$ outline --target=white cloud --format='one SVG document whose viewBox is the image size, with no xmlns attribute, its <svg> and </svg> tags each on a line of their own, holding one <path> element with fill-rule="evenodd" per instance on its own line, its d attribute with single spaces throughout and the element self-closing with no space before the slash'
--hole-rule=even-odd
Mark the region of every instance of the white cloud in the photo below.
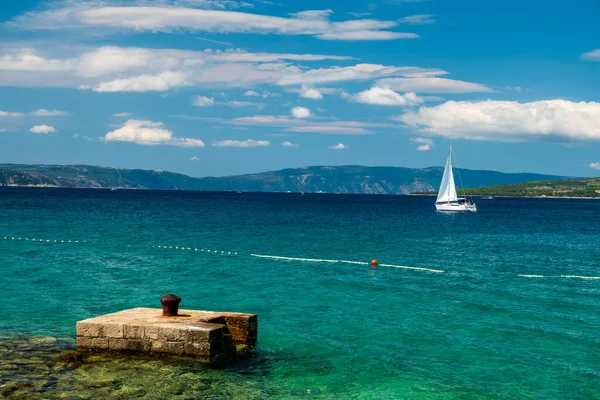
<svg viewBox="0 0 600 400">
<path fill-rule="evenodd" d="M 201 96 L 197 95 L 192 98 L 192 104 L 193 106 L 202 107 L 209 107 L 214 106 L 215 102 L 213 97 L 207 98 L 209 97 Z"/>
<path fill-rule="evenodd" d="M 107 82 L 103 82 L 97 85 L 93 89 L 93 91 L 100 92 L 133 92 L 156 91 L 163 91 L 187 85 L 184 74 L 180 72 L 165 71 L 157 75 L 141 75 L 122 79 L 118 79 Z"/>
<path fill-rule="evenodd" d="M 323 95 L 322 94 L 317 88 L 310 86 L 306 85 L 302 85 L 302 86 L 299 93 L 301 97 L 311 99 L 323 99 Z"/>
<path fill-rule="evenodd" d="M 87 136 L 78 134 L 74 134 L 73 137 L 74 138 L 82 139 L 90 142 L 94 141 L 94 138 Z"/>
<path fill-rule="evenodd" d="M 589 167 L 595 169 L 600 170 L 600 162 L 593 162 L 589 164 Z"/>
<path fill-rule="evenodd" d="M 322 34 L 316 37 L 326 40 L 355 41 L 371 41 L 384 40 L 407 39 L 416 39 L 420 37 L 419 35 L 412 33 L 405 33 L 374 30 L 366 30 L 354 31 L 335 31 Z"/>
<path fill-rule="evenodd" d="M 194 162 L 200 161 L 200 158 L 196 156 L 193 156 L 189 158 L 189 161 Z"/>
<path fill-rule="evenodd" d="M 303 84 L 299 87 L 288 87 L 284 90 L 289 93 L 296 93 L 302 96 L 302 92 L 314 89 L 322 95 L 333 95 L 341 92 L 343 90 L 339 88 L 323 87 L 315 87 L 311 85 L 307 84 Z M 319 99 L 316 96 L 315 99 Z M 306 97 L 309 98 L 311 97 Z"/>
<path fill-rule="evenodd" d="M 143 145 L 170 145 L 184 147 L 204 147 L 205 145 L 201 140 L 188 138 L 178 138 L 174 137 L 172 132 L 164 128 L 163 123 L 157 122 L 130 119 L 124 123 L 121 127 L 113 131 L 107 133 L 104 138 L 106 142 L 116 141 L 127 142 L 131 142 Z"/>
<path fill-rule="evenodd" d="M 270 146 L 271 143 L 268 141 L 258 141 L 250 139 L 245 141 L 231 140 L 216 141 L 211 145 L 214 147 L 241 147 L 245 148 L 252 147 L 263 147 Z"/>
<path fill-rule="evenodd" d="M 65 112 L 57 110 L 52 110 L 41 109 L 34 111 L 30 112 L 26 115 L 43 117 L 60 116 L 64 116 L 69 114 Z M 0 117 L 22 117 L 27 114 L 12 112 L 8 112 L 0 110 Z"/>
<path fill-rule="evenodd" d="M 176 65 L 177 60 L 164 52 L 158 52 L 150 49 L 138 48 L 122 48 L 114 46 L 105 46 L 94 50 L 83 53 L 76 62 L 76 67 L 78 74 L 91 77 L 106 75 L 113 73 L 138 70 L 151 64 L 160 69 L 168 69 Z"/>
<path fill-rule="evenodd" d="M 293 127 L 288 128 L 287 131 L 294 132 L 309 133 L 332 134 L 355 135 L 363 135 L 372 134 L 374 131 L 360 127 L 343 126 L 337 125 L 316 124 L 307 126 Z"/>
<path fill-rule="evenodd" d="M 238 108 L 255 107 L 260 110 L 261 110 L 265 107 L 264 103 L 244 101 L 235 101 L 215 102 L 213 97 L 197 96 L 192 96 L 192 105 L 200 107 L 211 107 L 216 105 L 220 105 L 227 106 L 233 108 Z"/>
<path fill-rule="evenodd" d="M 308 108 L 302 107 L 292 107 L 291 112 L 292 116 L 296 118 L 308 118 L 311 116 L 311 112 Z"/>
<path fill-rule="evenodd" d="M 600 140 L 600 103 L 592 102 L 573 102 L 565 100 L 550 100 L 522 103 L 511 101 L 496 101 L 488 100 L 479 102 L 463 102 L 449 101 L 434 107 L 423 107 L 415 111 L 409 111 L 397 117 L 399 121 L 428 134 L 454 138 L 461 138 L 477 140 L 489 140 L 516 141 L 546 137 L 555 137 L 578 140 Z"/>
<path fill-rule="evenodd" d="M 37 125 L 32 127 L 29 131 L 33 133 L 40 134 L 44 134 L 53 133 L 57 131 L 54 127 L 47 125 Z"/>
<path fill-rule="evenodd" d="M 483 85 L 476 83 L 462 81 L 436 77 L 415 77 L 413 78 L 387 78 L 377 81 L 377 85 L 387 87 L 399 91 L 407 91 L 421 93 L 465 93 L 488 92 L 494 91 Z"/>
<path fill-rule="evenodd" d="M 253 102 L 241 101 L 228 101 L 224 104 L 232 108 L 240 108 L 251 107 L 255 107 L 261 110 L 265 107 L 264 103 Z"/>
<path fill-rule="evenodd" d="M 55 60 L 47 59 L 36 54 L 33 49 L 24 48 L 17 50 L 16 54 L 5 54 L 0 57 L 0 70 L 13 71 L 42 71 L 46 72 L 69 71 L 74 68 L 70 60 Z"/>
<path fill-rule="evenodd" d="M 304 54 L 250 53 L 236 49 L 221 51 L 210 50 L 192 51 L 171 49 L 125 48 L 110 46 L 94 48 L 45 46 L 43 52 L 30 48 L 24 48 L 22 43 L 8 44 L 0 48 L 0 85 L 35 87 L 63 87 L 87 89 L 103 92 L 132 91 L 166 91 L 186 86 L 217 87 L 246 87 L 262 85 L 313 85 L 325 82 L 338 82 L 375 79 L 386 77 L 423 77 L 443 75 L 445 70 L 407 66 L 388 66 L 372 64 L 360 64 L 342 67 L 336 66 L 311 70 L 288 61 L 303 60 L 350 59 L 350 57 Z M 25 66 L 11 63 L 15 57 L 37 60 Z M 265 98 L 280 95 L 266 91 L 248 90 Z M 328 94 L 325 88 L 317 88 L 321 94 Z"/>
<path fill-rule="evenodd" d="M 209 50 L 204 52 L 210 54 L 210 57 L 204 56 L 213 61 L 226 62 L 248 62 L 252 63 L 263 62 L 273 62 L 282 60 L 297 61 L 312 61 L 335 60 L 354 60 L 354 57 L 346 56 L 311 54 L 270 53 L 251 53 L 238 49 L 234 50 L 220 51 L 213 52 Z"/>
<path fill-rule="evenodd" d="M 278 93 L 274 93 L 267 91 L 264 90 L 259 93 L 253 90 L 249 90 L 244 93 L 244 96 L 251 97 L 260 97 L 264 98 L 275 97 L 279 97 L 282 96 Z"/>
<path fill-rule="evenodd" d="M 342 143 L 338 143 L 338 144 L 333 146 L 329 146 L 329 149 L 336 150 L 340 150 L 347 149 L 348 147 Z"/>
<path fill-rule="evenodd" d="M 5 132 L 8 130 L 6 128 L 2 128 L 1 127 L 0 132 Z"/>
<path fill-rule="evenodd" d="M 161 2 L 149 3 L 140 2 L 138 7 L 125 3 L 93 1 L 79 2 L 65 1 L 45 10 L 30 12 L 18 16 L 8 23 L 8 27 L 28 30 L 91 29 L 97 32 L 109 30 L 125 30 L 177 33 L 182 31 L 203 32 L 270 34 L 287 35 L 311 35 L 324 40 L 388 40 L 417 37 L 415 34 L 394 32 L 387 30 L 397 26 L 400 21 L 383 21 L 371 19 L 331 22 L 329 18 L 332 10 L 312 10 L 299 12 L 286 17 L 281 17 L 215 9 L 202 9 L 185 7 L 191 3 L 166 4 Z M 191 5 L 197 7 L 209 2 L 196 0 Z"/>
<path fill-rule="evenodd" d="M 295 148 L 299 147 L 299 144 L 292 143 L 288 141 L 285 141 L 281 143 L 281 146 L 286 147 L 291 147 Z"/>
<path fill-rule="evenodd" d="M 205 145 L 203 141 L 198 139 L 188 138 L 173 138 L 167 143 L 166 144 L 179 147 L 205 147 Z"/>
<path fill-rule="evenodd" d="M 370 12 L 349 12 L 349 14 L 355 17 L 360 17 L 369 16 L 373 14 Z"/>
<path fill-rule="evenodd" d="M 435 24 L 436 22 L 432 15 L 426 14 L 420 14 L 418 15 L 413 15 L 405 17 L 400 19 L 399 22 L 404 24 L 419 25 Z"/>
<path fill-rule="evenodd" d="M 353 96 L 348 97 L 353 101 L 361 103 L 377 105 L 400 106 L 412 106 L 422 104 L 424 101 L 414 93 L 405 93 L 404 95 L 394 92 L 391 88 L 375 86 L 367 90 L 360 92 Z"/>
<path fill-rule="evenodd" d="M 66 116 L 67 114 L 66 112 L 57 110 L 52 110 L 40 109 L 30 113 L 30 115 L 35 116 L 41 116 L 45 117 L 56 116 Z"/>
<path fill-rule="evenodd" d="M 429 151 L 434 145 L 434 144 L 433 140 L 426 138 L 412 138 L 411 141 L 422 144 L 416 148 L 419 151 Z"/>
<path fill-rule="evenodd" d="M 288 131 L 294 132 L 349 135 L 365 135 L 375 133 L 372 128 L 391 128 L 398 129 L 402 127 L 401 125 L 388 123 L 376 122 L 348 121 L 341 120 L 325 121 L 316 121 L 308 119 L 303 119 L 293 118 L 286 116 L 280 116 L 260 115 L 230 119 L 213 118 L 209 118 L 181 115 L 173 115 L 172 117 L 188 120 L 196 120 L 213 122 L 239 126 L 264 126 L 284 128 Z"/>
<path fill-rule="evenodd" d="M 162 72 L 173 69 L 194 68 L 200 68 L 205 64 L 232 63 L 269 63 L 286 60 L 295 61 L 350 60 L 354 58 L 346 56 L 310 54 L 252 53 L 239 49 L 191 51 L 187 50 L 105 46 L 94 48 L 85 48 L 79 47 L 67 48 L 68 57 L 56 58 L 50 58 L 40 53 L 61 50 L 44 48 L 40 51 L 29 47 L 23 47 L 23 43 L 18 42 L 14 44 L 4 43 L 0 53 L 0 69 L 5 71 L 72 72 L 81 77 L 91 78 L 122 73 L 134 73 L 141 70 L 149 74 Z"/>
<path fill-rule="evenodd" d="M 23 113 L 9 112 L 0 110 L 0 117 L 21 117 L 25 115 Z"/>
<path fill-rule="evenodd" d="M 335 67 L 316 69 L 283 75 L 277 80 L 276 84 L 284 86 L 289 85 L 322 83 L 373 79 L 388 76 L 421 77 L 443 75 L 448 72 L 436 69 L 413 67 L 409 66 L 405 67 L 387 66 L 375 64 L 357 64 L 357 65 L 346 67 Z"/>
<path fill-rule="evenodd" d="M 132 114 L 127 112 L 124 112 L 120 113 L 116 113 L 112 115 L 115 117 L 131 117 L 132 115 Z"/>
<path fill-rule="evenodd" d="M 583 54 L 582 55 L 581 57 L 586 60 L 593 61 L 600 61 L 600 49 L 596 49 L 591 51 L 590 51 Z"/>
</svg>

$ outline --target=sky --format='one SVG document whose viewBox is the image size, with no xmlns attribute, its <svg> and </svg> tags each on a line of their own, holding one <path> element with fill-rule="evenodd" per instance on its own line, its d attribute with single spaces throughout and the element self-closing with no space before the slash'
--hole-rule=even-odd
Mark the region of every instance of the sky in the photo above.
<svg viewBox="0 0 600 400">
<path fill-rule="evenodd" d="M 379 165 L 418 168 L 444 164 L 448 149 L 452 144 L 458 167 L 513 172 L 533 172 L 572 176 L 600 176 L 600 2 L 593 0 L 552 1 L 410 0 L 333 1 L 230 0 L 19 0 L 0 3 L 0 163 L 57 164 L 83 164 L 171 171 L 196 176 L 222 176 L 312 165 Z"/>
</svg>

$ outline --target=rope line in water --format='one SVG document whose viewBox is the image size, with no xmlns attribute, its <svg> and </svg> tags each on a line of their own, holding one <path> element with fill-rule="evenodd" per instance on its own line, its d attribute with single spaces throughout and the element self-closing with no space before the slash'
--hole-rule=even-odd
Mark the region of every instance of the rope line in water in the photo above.
<svg viewBox="0 0 600 400">
<path fill-rule="evenodd" d="M 318 263 L 338 263 L 358 265 L 371 265 L 369 262 L 361 261 L 330 259 L 318 259 L 269 255 L 250 253 L 249 256 L 259 258 L 286 261 L 294 261 Z M 12 236 L 2 236 L 0 240 L 13 241 L 22 241 L 49 244 L 59 243 L 62 244 L 96 244 L 96 242 L 85 240 L 47 239 Z M 151 248 L 185 251 L 227 255 L 239 255 L 239 252 L 229 251 L 208 249 L 184 246 L 180 246 L 152 245 Z M 563 275 L 516 274 L 519 277 L 533 279 L 540 279 L 553 278 L 591 280 L 600 280 L 600 276 Z M 428 268 L 389 264 L 378 264 L 378 266 L 385 267 L 418 271 L 433 273 L 445 273 L 445 270 Z"/>
<path fill-rule="evenodd" d="M 316 259 L 293 257 L 289 257 L 270 255 L 250 254 L 250 256 L 277 260 L 296 261 L 322 263 L 341 263 L 361 265 L 370 265 L 370 263 L 366 262 L 346 260 Z M 406 266 L 397 265 L 389 264 L 378 264 L 378 266 L 413 270 L 429 272 L 436 273 L 444 273 L 444 270 L 440 270 L 427 268 Z"/>
<path fill-rule="evenodd" d="M 550 276 L 542 275 L 534 275 L 520 274 L 517 276 L 527 278 L 541 279 L 548 278 L 557 278 L 572 279 L 593 280 L 600 280 L 600 276 L 590 276 L 568 275 L 554 275 Z"/>
</svg>

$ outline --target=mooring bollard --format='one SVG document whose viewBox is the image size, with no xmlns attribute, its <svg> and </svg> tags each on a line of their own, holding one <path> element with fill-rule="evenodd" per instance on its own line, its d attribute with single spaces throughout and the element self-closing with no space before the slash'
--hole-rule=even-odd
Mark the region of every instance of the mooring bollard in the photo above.
<svg viewBox="0 0 600 400">
<path fill-rule="evenodd" d="M 181 301 L 180 297 L 173 294 L 168 294 L 160 298 L 160 301 L 162 305 L 163 316 L 168 317 L 174 316 L 178 316 L 178 308 Z"/>
</svg>

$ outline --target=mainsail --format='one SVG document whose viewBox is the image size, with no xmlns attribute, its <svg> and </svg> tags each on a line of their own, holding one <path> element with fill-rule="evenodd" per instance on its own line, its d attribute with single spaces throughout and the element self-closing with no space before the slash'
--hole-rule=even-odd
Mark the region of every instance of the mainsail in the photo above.
<svg viewBox="0 0 600 400">
<path fill-rule="evenodd" d="M 450 148 L 449 155 L 445 167 L 441 183 L 436 202 L 448 202 L 457 201 L 457 194 L 453 175 L 452 164 L 452 153 Z"/>
</svg>

